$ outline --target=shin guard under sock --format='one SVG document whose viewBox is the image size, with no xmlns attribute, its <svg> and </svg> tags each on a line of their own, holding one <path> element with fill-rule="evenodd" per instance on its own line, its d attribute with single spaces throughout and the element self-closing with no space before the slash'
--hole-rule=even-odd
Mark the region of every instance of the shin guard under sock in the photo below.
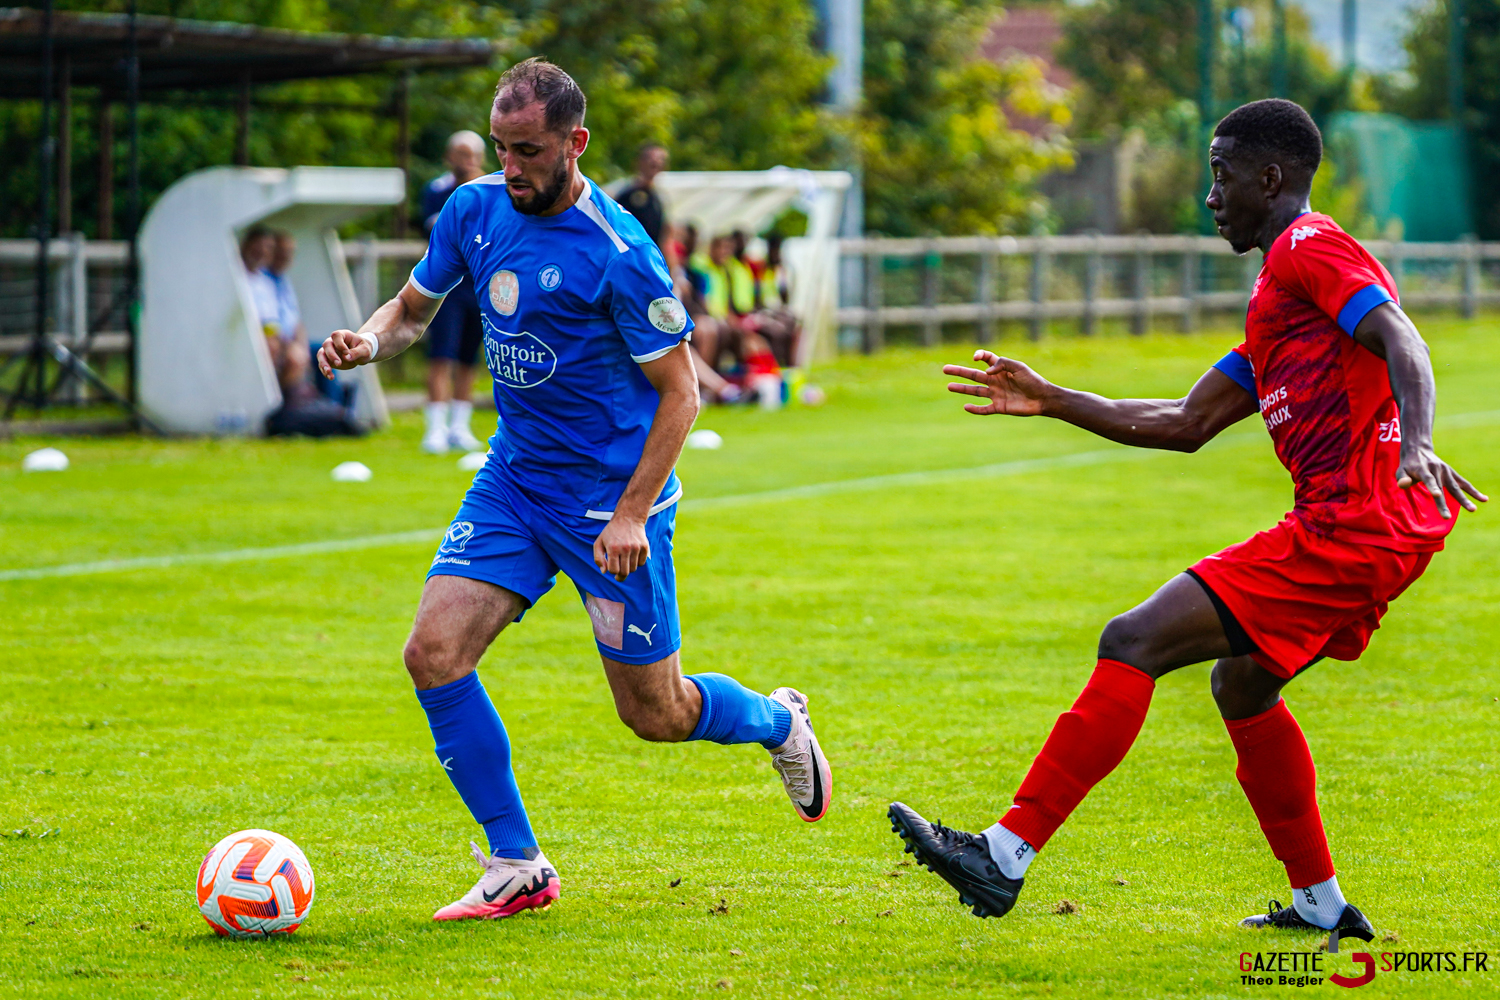
<svg viewBox="0 0 1500 1000">
<path fill-rule="evenodd" d="M 537 845 L 513 774 L 508 734 L 475 671 L 460 679 L 434 688 L 415 691 L 433 732 L 438 760 L 476 821 L 483 825 L 492 854 L 510 858 L 534 858 Z"/>
<path fill-rule="evenodd" d="M 1121 762 L 1136 738 L 1145 719 L 1154 689 L 1154 681 L 1145 672 L 1118 661 L 1100 658 L 1090 680 L 1069 711 L 1061 715 L 1018 790 L 1012 808 L 999 823 L 1039 851 L 1090 790 Z"/>
<path fill-rule="evenodd" d="M 1332 878 L 1335 872 L 1316 800 L 1316 771 L 1305 737 L 1283 700 L 1270 710 L 1250 718 L 1224 721 L 1238 756 L 1237 776 L 1275 857 L 1284 864 L 1292 887 L 1308 887 Z"/>
</svg>

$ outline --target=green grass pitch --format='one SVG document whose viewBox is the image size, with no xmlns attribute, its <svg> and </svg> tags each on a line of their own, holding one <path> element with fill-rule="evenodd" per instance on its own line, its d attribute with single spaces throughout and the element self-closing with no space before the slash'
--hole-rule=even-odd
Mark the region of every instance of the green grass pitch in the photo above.
<svg viewBox="0 0 1500 1000">
<path fill-rule="evenodd" d="M 435 925 L 429 915 L 473 883 L 467 841 L 481 836 L 441 771 L 399 657 L 433 543 L 0 583 L 0 827 L 0 996 L 252 997 L 1110 996 L 1340 995 L 1338 987 L 1243 986 L 1240 953 L 1314 949 L 1317 937 L 1244 932 L 1235 922 L 1288 890 L 1233 776 L 1234 754 L 1209 697 L 1206 664 L 1164 678 L 1136 749 L 1041 853 L 1016 910 L 1004 920 L 975 920 L 938 879 L 908 865 L 882 814 L 892 798 L 970 830 L 997 818 L 1051 725 L 1089 675 L 1099 628 L 1195 559 L 1277 521 L 1292 491 L 1256 418 L 1194 456 L 1152 454 L 1126 462 L 1113 446 L 1053 421 L 969 417 L 944 389 L 939 363 L 967 359 L 968 347 L 848 358 L 815 374 L 830 396 L 822 409 L 706 411 L 698 423 L 724 435 L 722 451 L 685 453 L 677 548 L 687 670 L 722 670 L 763 691 L 785 683 L 804 690 L 836 776 L 832 811 L 816 826 L 798 822 L 759 748 L 641 744 L 615 720 L 583 611 L 565 582 L 496 645 L 480 669 L 514 740 L 517 774 L 541 843 L 562 874 L 563 897 L 550 911 L 487 924 Z M 1357 997 L 1500 995 L 1499 670 L 1500 508 L 1465 516 L 1423 580 L 1395 605 L 1362 662 L 1321 664 L 1287 690 L 1320 767 L 1322 807 L 1344 890 L 1380 929 L 1377 951 L 1489 952 L 1489 973 L 1381 973 Z M 0 570 L 247 548 L 444 526 L 469 476 L 418 451 L 415 416 L 385 434 L 357 442 L 0 441 Z M 317 872 L 317 901 L 303 929 L 285 941 L 218 941 L 196 911 L 192 884 L 202 854 L 226 832 L 261 825 L 300 843 Z M 1440 383 L 1438 451 L 1475 482 L 1500 495 L 1500 324 L 1426 321 Z M 1114 395 L 1177 396 L 1235 340 L 1235 334 L 1005 343 L 1052 379 Z M 756 497 L 781 488 L 918 471 L 966 469 L 1084 452 L 1086 460 Z M 70 472 L 22 475 L 20 456 L 47 442 L 71 454 Z M 327 472 L 346 458 L 368 463 L 373 482 L 333 484 Z M 1349 944 L 1322 972 L 1355 973 Z"/>
</svg>

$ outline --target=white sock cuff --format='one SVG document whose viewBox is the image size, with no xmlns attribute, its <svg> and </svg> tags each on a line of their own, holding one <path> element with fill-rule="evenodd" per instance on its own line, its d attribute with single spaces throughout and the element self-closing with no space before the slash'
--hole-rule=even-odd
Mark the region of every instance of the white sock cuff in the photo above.
<svg viewBox="0 0 1500 1000">
<path fill-rule="evenodd" d="M 449 422 L 451 427 L 468 427 L 473 409 L 473 402 L 453 400 L 450 405 Z"/>
<path fill-rule="evenodd" d="M 1007 878 L 1017 879 L 1023 878 L 1028 867 L 1037 854 L 1036 849 L 1016 834 L 997 822 L 982 833 L 988 843 L 991 856 Z"/>
<path fill-rule="evenodd" d="M 446 425 L 451 405 L 445 401 L 427 403 L 424 410 L 428 426 L 439 425 Z"/>
<path fill-rule="evenodd" d="M 1325 929 L 1330 929 L 1336 925 L 1347 904 L 1335 877 L 1308 887 L 1293 887 L 1294 907 L 1300 916 L 1308 922 Z"/>
</svg>

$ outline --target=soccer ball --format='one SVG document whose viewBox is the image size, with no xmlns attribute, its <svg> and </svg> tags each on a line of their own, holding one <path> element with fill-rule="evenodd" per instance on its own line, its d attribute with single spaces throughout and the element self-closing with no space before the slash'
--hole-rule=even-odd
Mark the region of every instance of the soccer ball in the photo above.
<svg viewBox="0 0 1500 1000">
<path fill-rule="evenodd" d="M 233 833 L 217 843 L 203 860 L 197 876 L 197 898 L 201 914 L 218 935 L 240 938 L 256 938 L 294 932 L 308 915 L 314 899 L 314 877 L 304 853 L 288 838 L 267 830 L 250 829 Z"/>
</svg>

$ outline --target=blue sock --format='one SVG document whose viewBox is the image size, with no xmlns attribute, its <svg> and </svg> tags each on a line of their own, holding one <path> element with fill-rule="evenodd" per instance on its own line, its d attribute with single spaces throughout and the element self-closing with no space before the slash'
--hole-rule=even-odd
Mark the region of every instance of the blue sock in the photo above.
<svg viewBox="0 0 1500 1000">
<path fill-rule="evenodd" d="M 708 673 L 687 676 L 699 690 L 702 697 L 702 711 L 695 730 L 686 738 L 690 741 L 705 740 L 726 745 L 757 742 L 770 749 L 785 743 L 792 723 L 791 714 L 785 707 L 765 696 L 751 691 L 726 675 Z"/>
<path fill-rule="evenodd" d="M 415 693 L 427 715 L 434 736 L 437 758 L 476 821 L 483 825 L 492 855 L 510 858 L 536 857 L 536 839 L 529 823 L 511 767 L 510 745 L 505 729 L 475 671 L 456 681 Z"/>
</svg>

